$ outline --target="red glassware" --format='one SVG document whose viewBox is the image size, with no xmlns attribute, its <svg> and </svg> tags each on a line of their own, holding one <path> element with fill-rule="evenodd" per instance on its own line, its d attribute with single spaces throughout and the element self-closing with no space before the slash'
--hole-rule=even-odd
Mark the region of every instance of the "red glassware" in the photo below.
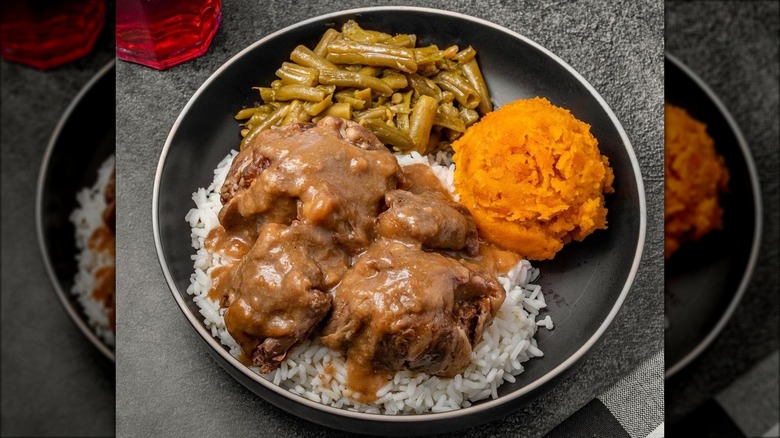
<svg viewBox="0 0 780 438">
<path fill-rule="evenodd" d="M 116 52 L 119 59 L 138 63 L 161 70 L 202 55 L 206 52 L 221 22 L 221 0 L 118 0 L 116 7 Z"/>
<path fill-rule="evenodd" d="M 2 57 L 10 61 L 27 65 L 44 70 L 54 68 L 83 56 L 91 51 L 105 21 L 105 0 L 3 0 L 0 4 L 0 48 Z"/>
</svg>

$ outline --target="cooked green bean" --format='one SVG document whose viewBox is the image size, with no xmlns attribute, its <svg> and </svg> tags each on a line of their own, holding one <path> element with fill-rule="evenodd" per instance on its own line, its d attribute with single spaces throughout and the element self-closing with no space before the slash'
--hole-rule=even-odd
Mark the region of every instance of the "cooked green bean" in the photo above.
<svg viewBox="0 0 780 438">
<path fill-rule="evenodd" d="M 350 104 L 351 107 L 355 110 L 360 110 L 364 109 L 367 103 L 365 100 L 354 98 L 356 97 L 345 94 L 341 94 L 341 95 L 337 93 L 335 96 L 336 101 Z"/>
<path fill-rule="evenodd" d="M 455 94 L 450 91 L 446 90 L 448 91 L 442 91 L 441 95 L 440 104 L 447 104 L 452 103 L 455 99 Z"/>
<path fill-rule="evenodd" d="M 338 99 L 341 98 L 346 97 L 346 96 L 354 98 L 355 94 L 356 88 L 350 88 L 352 87 L 348 88 L 343 88 L 338 91 L 334 94 L 334 98 Z"/>
<path fill-rule="evenodd" d="M 433 124 L 436 125 L 441 126 L 450 130 L 458 132 L 462 132 L 465 131 L 465 124 L 463 120 L 457 115 L 453 116 L 441 110 L 443 108 L 439 106 L 439 110 L 435 115 Z"/>
<path fill-rule="evenodd" d="M 334 104 L 330 106 L 323 112 L 322 116 L 334 116 L 343 118 L 348 120 L 352 118 L 352 109 L 349 103 L 344 103 L 340 102 Z"/>
<path fill-rule="evenodd" d="M 390 117 L 387 116 L 392 114 L 386 106 L 376 106 L 378 107 L 371 108 L 356 114 L 355 117 L 358 121 L 366 119 L 381 119 L 386 120 Z"/>
<path fill-rule="evenodd" d="M 333 85 L 345 87 L 369 88 L 383 95 L 391 95 L 393 91 L 389 85 L 380 79 L 370 76 L 362 75 L 358 73 L 341 70 L 320 70 L 319 75 L 320 84 Z"/>
<path fill-rule="evenodd" d="M 377 77 L 383 72 L 384 68 L 375 66 L 363 66 L 357 71 L 361 74 L 363 74 L 369 76 Z"/>
<path fill-rule="evenodd" d="M 427 147 L 430 134 L 437 111 L 438 104 L 434 98 L 424 95 L 420 97 L 412 108 L 409 123 L 409 136 L 412 140 L 414 144 L 414 150 L 422 154 L 424 153 Z"/>
<path fill-rule="evenodd" d="M 369 88 L 363 88 L 365 89 L 356 90 L 354 93 L 354 97 L 368 102 L 369 101 L 371 100 L 371 89 Z"/>
<path fill-rule="evenodd" d="M 329 94 L 327 97 L 320 102 L 308 102 L 304 104 L 306 111 L 312 116 L 316 116 L 329 107 L 333 104 L 332 99 L 333 95 Z"/>
<path fill-rule="evenodd" d="M 327 94 L 333 94 L 336 92 L 336 88 L 338 88 L 334 85 L 327 85 L 321 84 L 316 87 L 317 88 L 323 91 Z"/>
<path fill-rule="evenodd" d="M 366 30 L 361 27 L 353 20 L 348 20 L 342 27 L 342 34 L 347 38 L 356 41 L 366 43 L 377 43 L 385 41 L 391 38 L 391 35 L 378 31 Z"/>
<path fill-rule="evenodd" d="M 440 70 L 457 70 L 459 66 L 459 64 L 455 61 L 446 58 L 439 61 L 436 61 L 435 66 Z"/>
<path fill-rule="evenodd" d="M 401 47 L 413 48 L 416 44 L 416 35 L 412 34 L 401 34 L 394 36 L 387 40 L 382 42 L 384 44 Z"/>
<path fill-rule="evenodd" d="M 256 87 L 257 91 L 258 90 L 262 100 L 267 103 L 268 103 L 274 100 L 274 90 L 273 88 L 265 87 Z"/>
<path fill-rule="evenodd" d="M 289 104 L 281 107 L 269 116 L 261 123 L 253 127 L 246 135 L 241 142 L 240 149 L 242 150 L 262 131 L 277 124 L 286 116 L 290 108 Z"/>
<path fill-rule="evenodd" d="M 420 75 L 427 77 L 432 76 L 439 72 L 441 70 L 435 62 L 430 64 L 424 64 L 420 66 L 417 71 Z"/>
<path fill-rule="evenodd" d="M 466 63 L 470 61 L 476 57 L 476 51 L 470 45 L 468 47 L 462 50 L 455 55 L 452 59 L 462 64 Z"/>
<path fill-rule="evenodd" d="M 338 69 L 335 65 L 324 58 L 316 54 L 304 46 L 303 45 L 299 45 L 291 52 L 290 59 L 294 61 L 298 64 L 307 67 L 315 68 L 319 70 L 328 69 Z"/>
<path fill-rule="evenodd" d="M 361 121 L 363 125 L 374 133 L 383 143 L 391 145 L 402 151 L 414 150 L 414 145 L 410 137 L 405 133 L 396 128 L 389 125 L 379 119 L 373 119 L 369 118 Z"/>
<path fill-rule="evenodd" d="M 436 111 L 440 111 L 444 114 L 451 117 L 459 117 L 459 112 L 457 108 L 451 103 L 446 103 L 440 102 L 439 107 Z"/>
<path fill-rule="evenodd" d="M 258 110 L 259 109 L 252 107 L 254 108 L 245 108 L 239 111 L 234 117 L 237 120 L 242 120 L 251 118 Z"/>
<path fill-rule="evenodd" d="M 391 96 L 379 95 L 373 102 L 373 104 L 376 106 L 385 105 L 388 101 L 390 97 Z"/>
<path fill-rule="evenodd" d="M 408 89 L 403 93 L 403 103 L 407 106 L 411 108 L 412 100 L 414 96 L 414 90 Z"/>
<path fill-rule="evenodd" d="M 307 123 L 313 118 L 308 112 L 303 102 L 302 101 L 300 107 L 296 110 L 295 115 L 291 122 Z M 281 125 L 284 125 L 288 123 L 287 120 L 290 116 L 289 115 L 282 121 Z"/>
<path fill-rule="evenodd" d="M 451 71 L 442 71 L 433 79 L 443 90 L 450 91 L 455 95 L 455 99 L 463 106 L 470 109 L 476 108 L 480 102 L 480 97 L 478 93 L 466 78 L 459 74 Z"/>
<path fill-rule="evenodd" d="M 246 126 L 250 128 L 259 124 L 273 112 L 271 111 L 269 112 L 258 112 L 253 115 L 245 124 Z"/>
<path fill-rule="evenodd" d="M 368 44 L 347 40 L 335 40 L 328 45 L 328 52 L 326 59 L 331 62 L 337 64 L 356 64 L 396 68 L 407 73 L 411 73 L 417 71 L 417 64 L 415 61 L 415 53 L 413 49 L 381 44 Z"/>
<path fill-rule="evenodd" d="M 319 102 L 323 100 L 327 94 L 326 92 L 318 88 L 295 84 L 289 84 L 291 85 L 286 85 L 272 92 L 273 100 L 282 101 L 288 101 L 298 99 L 313 102 Z"/>
<path fill-rule="evenodd" d="M 480 98 L 479 104 L 477 108 L 482 115 L 489 113 L 493 108 L 488 89 L 475 58 L 461 65 L 461 69 L 468 80 L 477 91 Z"/>
<path fill-rule="evenodd" d="M 402 74 L 394 73 L 389 73 L 391 74 L 386 74 L 380 78 L 383 81 L 389 85 L 393 90 L 397 90 L 405 88 L 408 86 L 408 81 L 406 77 Z"/>
<path fill-rule="evenodd" d="M 303 110 L 303 107 L 300 100 L 293 100 L 290 104 L 288 109 L 287 114 L 282 120 L 280 124 L 285 125 L 291 123 L 296 122 L 299 112 Z"/>
<path fill-rule="evenodd" d="M 414 50 L 414 54 L 415 62 L 419 65 L 434 63 L 440 61 L 444 59 L 444 52 L 440 50 L 437 46 L 433 45 L 428 47 L 416 48 Z"/>
<path fill-rule="evenodd" d="M 346 38 L 363 43 L 379 43 L 403 47 L 414 47 L 416 44 L 416 35 L 410 34 L 399 34 L 394 36 L 378 31 L 366 30 L 361 27 L 353 20 L 350 20 L 342 26 L 342 33 Z"/>
<path fill-rule="evenodd" d="M 459 51 L 459 49 L 457 45 L 452 45 L 448 47 L 443 51 L 443 55 L 445 59 L 451 59 L 455 56 L 456 56 Z"/>
<path fill-rule="evenodd" d="M 407 75 L 408 82 L 413 89 L 420 95 L 426 95 L 439 100 L 441 99 L 441 91 L 433 81 L 418 74 L 414 73 Z"/>
<path fill-rule="evenodd" d="M 282 102 L 272 101 L 262 106 L 270 109 L 268 112 L 269 114 L 274 112 L 287 104 L 286 102 Z"/>
<path fill-rule="evenodd" d="M 314 48 L 313 53 L 321 57 L 325 56 L 327 52 L 327 48 L 328 44 L 339 36 L 340 36 L 340 32 L 332 28 L 328 28 L 325 32 L 318 43 Z"/>
<path fill-rule="evenodd" d="M 478 112 L 472 109 L 465 108 L 460 111 L 459 116 L 464 122 L 465 126 L 467 127 L 476 122 L 479 118 Z"/>
<path fill-rule="evenodd" d="M 395 124 L 397 128 L 403 132 L 409 132 L 410 126 L 410 114 L 407 112 L 395 112 Z"/>
<path fill-rule="evenodd" d="M 284 82 L 288 84 L 297 84 L 312 87 L 316 86 L 318 83 L 318 72 L 316 69 L 302 66 L 292 63 L 284 62 L 281 67 L 281 68 L 276 71 L 276 75 Z"/>
</svg>

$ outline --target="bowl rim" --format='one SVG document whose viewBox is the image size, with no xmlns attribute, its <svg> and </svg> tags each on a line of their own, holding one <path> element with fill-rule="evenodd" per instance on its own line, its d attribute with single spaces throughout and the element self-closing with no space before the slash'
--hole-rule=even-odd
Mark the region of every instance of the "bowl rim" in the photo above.
<svg viewBox="0 0 780 438">
<path fill-rule="evenodd" d="M 401 423 L 447 420 L 466 414 L 478 414 L 530 393 L 565 372 L 584 356 L 601 337 L 618 313 L 634 281 L 640 262 L 646 237 L 646 213 L 645 192 L 639 164 L 628 136 L 612 110 L 597 91 L 573 68 L 546 48 L 514 31 L 483 19 L 452 11 L 424 7 L 402 6 L 379 6 L 348 9 L 317 16 L 298 22 L 266 35 L 234 55 L 214 72 L 195 92 L 182 110 L 173 125 L 162 150 L 155 175 L 152 204 L 152 220 L 156 251 L 166 282 L 180 309 L 192 326 L 214 351 L 246 377 L 281 396 L 310 408 L 329 414 L 361 420 Z M 638 242 L 631 268 L 621 292 L 607 316 L 592 336 L 573 354 L 552 370 L 533 382 L 497 399 L 484 400 L 478 404 L 452 411 L 439 413 L 412 414 L 399 416 L 357 412 L 318 403 L 297 395 L 263 378 L 235 359 L 204 327 L 201 320 L 190 312 L 167 266 L 162 248 L 158 216 L 160 183 L 169 148 L 181 122 L 202 92 L 225 70 L 237 60 L 267 41 L 297 28 L 316 22 L 348 15 L 382 11 L 420 13 L 448 16 L 492 28 L 521 41 L 540 51 L 563 67 L 579 82 L 584 86 L 605 112 L 618 132 L 630 161 L 636 182 L 639 205 L 639 225 Z"/>
<path fill-rule="evenodd" d="M 750 179 L 752 196 L 755 207 L 755 218 L 753 239 L 748 264 L 738 286 L 737 290 L 726 310 L 709 333 L 691 351 L 665 371 L 665 379 L 669 379 L 696 359 L 709 346 L 725 327 L 735 311 L 750 282 L 757 261 L 760 248 L 763 224 L 763 209 L 760 186 L 757 170 L 747 142 L 732 115 L 711 88 L 695 73 L 685 64 L 672 54 L 667 51 L 664 58 L 671 62 L 693 81 L 702 90 L 715 105 L 717 109 L 726 120 L 730 129 L 734 134 L 747 166 Z"/>
<path fill-rule="evenodd" d="M 35 204 L 35 222 L 39 251 L 50 281 L 62 306 L 73 322 L 90 342 L 108 359 L 115 363 L 115 351 L 108 347 L 97 335 L 82 316 L 83 312 L 76 308 L 71 300 L 72 295 L 69 291 L 65 291 L 56 274 L 51 257 L 46 246 L 43 218 L 44 218 L 43 204 L 44 186 L 47 179 L 52 154 L 59 141 L 61 133 L 73 113 L 96 83 L 102 79 L 111 70 L 115 67 L 115 61 L 111 60 L 102 67 L 81 89 L 70 103 L 60 118 L 49 139 L 39 170 L 37 181 Z"/>
</svg>

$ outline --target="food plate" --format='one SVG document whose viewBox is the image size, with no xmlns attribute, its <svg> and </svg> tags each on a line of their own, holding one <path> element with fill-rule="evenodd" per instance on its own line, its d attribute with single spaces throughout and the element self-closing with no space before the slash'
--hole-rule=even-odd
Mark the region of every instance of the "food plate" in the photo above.
<svg viewBox="0 0 780 438">
<path fill-rule="evenodd" d="M 153 199 L 153 223 L 157 250 L 164 276 L 182 312 L 216 359 L 236 379 L 273 404 L 309 420 L 335 428 L 366 433 L 405 435 L 450 431 L 499 418 L 553 386 L 595 344 L 613 320 L 630 289 L 640 261 L 645 238 L 646 211 L 640 170 L 629 140 L 614 114 L 596 91 L 578 73 L 553 54 L 527 38 L 489 22 L 461 14 L 425 8 L 401 7 L 379 7 L 343 11 L 309 19 L 269 35 L 237 54 L 213 74 L 192 97 L 173 126 L 158 162 Z M 570 244 L 552 261 L 533 264 L 541 269 L 540 283 L 547 296 L 549 313 L 555 322 L 555 329 L 547 334 L 542 331 L 536 337 L 546 356 L 525 363 L 525 370 L 514 383 L 506 383 L 498 389 L 499 398 L 481 401 L 470 407 L 452 412 L 396 416 L 358 413 L 313 402 L 269 383 L 233 358 L 204 326 L 203 319 L 187 290 L 192 269 L 190 232 L 184 218 L 192 205 L 192 192 L 211 183 L 216 164 L 240 142 L 239 128 L 233 116 L 238 109 L 254 104 L 256 97 L 250 88 L 271 82 L 275 71 L 299 43 L 313 48 L 327 27 L 338 27 L 351 18 L 365 28 L 392 33 L 410 33 L 418 35 L 418 44 L 473 46 L 478 52 L 479 61 L 496 107 L 517 99 L 542 96 L 588 123 L 615 172 L 615 194 L 607 196 L 609 230 L 597 232 L 583 242 Z"/>
<path fill-rule="evenodd" d="M 666 377 L 672 376 L 691 362 L 716 338 L 734 312 L 749 282 L 758 256 L 762 226 L 762 209 L 757 172 L 748 146 L 737 125 L 723 104 L 708 86 L 686 66 L 667 52 L 665 62 L 665 98 L 667 102 L 687 110 L 692 117 L 706 124 L 708 134 L 713 138 L 716 151 L 723 156 L 730 175 L 729 191 L 720 198 L 724 212 L 722 230 L 711 232 L 699 241 L 685 244 L 665 263 L 665 314 L 667 318 L 667 328 L 665 334 L 665 349 Z"/>
<path fill-rule="evenodd" d="M 115 107 L 114 62 L 110 61 L 83 88 L 74 99 L 61 118 L 54 131 L 46 150 L 39 173 L 36 198 L 36 222 L 39 246 L 46 269 L 57 296 L 71 319 L 90 341 L 110 360 L 115 361 L 114 349 L 103 342 L 89 326 L 84 310 L 71 290 L 77 270 L 76 255 L 78 251 L 74 237 L 75 229 L 69 218 L 77 206 L 76 194 L 85 187 L 91 187 L 97 179 L 98 169 L 115 150 Z"/>
</svg>

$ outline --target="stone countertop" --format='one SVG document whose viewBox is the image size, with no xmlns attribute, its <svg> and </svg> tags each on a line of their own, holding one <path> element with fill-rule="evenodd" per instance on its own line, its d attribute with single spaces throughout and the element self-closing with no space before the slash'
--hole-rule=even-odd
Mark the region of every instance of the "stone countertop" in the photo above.
<svg viewBox="0 0 780 438">
<path fill-rule="evenodd" d="M 721 333 L 701 356 L 667 382 L 665 393 L 667 422 L 673 423 L 719 392 L 762 359 L 778 349 L 778 266 L 778 179 L 778 23 L 780 18 L 777 1 L 735 2 L 666 2 L 666 48 L 700 77 L 722 101 L 742 131 L 753 156 L 759 176 L 764 211 L 763 236 L 758 261 L 751 281 L 734 315 Z"/>
<path fill-rule="evenodd" d="M 35 225 L 35 201 L 38 173 L 49 138 L 62 114 L 83 86 L 114 57 L 113 18 L 109 18 L 92 52 L 79 60 L 46 72 L 4 61 L 0 62 L 2 117 L 2 173 L 2 352 L 2 414 L 0 421 L 2 436 L 105 436 L 113 434 L 115 427 L 114 363 L 103 356 L 70 320 L 51 285 L 38 248 Z"/>
<path fill-rule="evenodd" d="M 151 220 L 151 201 L 154 177 L 159 156 L 172 125 L 193 93 L 216 69 L 242 49 L 266 35 L 307 18 L 344 9 L 376 5 L 368 1 L 328 1 L 305 3 L 281 0 L 262 8 L 251 2 L 223 2 L 223 23 L 207 55 L 163 72 L 120 61 L 117 66 L 117 232 L 118 283 L 117 434 L 123 436 L 330 436 L 341 434 L 293 416 L 267 403 L 234 380 L 214 361 L 178 309 L 161 272 L 155 250 Z M 500 421 L 462 432 L 461 436 L 541 436 L 663 347 L 663 303 L 661 290 L 663 242 L 662 102 L 663 98 L 663 5 L 660 1 L 565 3 L 549 1 L 433 2 L 389 1 L 386 5 L 419 5 L 460 12 L 497 23 L 534 40 L 567 62 L 595 87 L 618 116 L 635 148 L 645 181 L 648 211 L 647 239 L 642 265 L 622 310 L 593 353 L 574 372 L 551 391 Z"/>
</svg>

